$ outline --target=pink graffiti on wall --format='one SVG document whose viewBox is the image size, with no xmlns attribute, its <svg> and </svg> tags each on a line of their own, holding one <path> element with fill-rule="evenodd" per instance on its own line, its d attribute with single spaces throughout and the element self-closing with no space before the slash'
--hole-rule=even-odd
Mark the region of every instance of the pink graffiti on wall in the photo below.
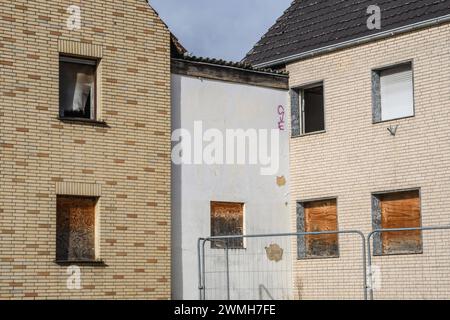
<svg viewBox="0 0 450 320">
<path fill-rule="evenodd" d="M 279 117 L 278 126 L 279 130 L 284 131 L 285 129 L 285 110 L 283 106 L 281 105 L 279 105 L 278 108 L 278 113 Z"/>
</svg>

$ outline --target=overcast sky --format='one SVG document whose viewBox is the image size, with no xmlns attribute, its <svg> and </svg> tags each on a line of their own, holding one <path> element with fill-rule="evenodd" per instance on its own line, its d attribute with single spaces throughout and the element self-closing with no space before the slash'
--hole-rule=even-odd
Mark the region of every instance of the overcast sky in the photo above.
<svg viewBox="0 0 450 320">
<path fill-rule="evenodd" d="M 190 52 L 194 55 L 236 61 L 240 61 L 246 54 L 290 4 L 292 0 L 150 0 L 151 5 L 155 8 L 174 34 L 186 48 Z"/>
</svg>

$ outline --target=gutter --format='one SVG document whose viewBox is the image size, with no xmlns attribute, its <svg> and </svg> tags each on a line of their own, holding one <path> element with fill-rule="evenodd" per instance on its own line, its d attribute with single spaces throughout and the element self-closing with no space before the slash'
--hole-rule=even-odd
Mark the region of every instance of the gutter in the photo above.
<svg viewBox="0 0 450 320">
<path fill-rule="evenodd" d="M 323 47 L 298 54 L 293 55 L 254 65 L 255 68 L 264 68 L 271 67 L 282 64 L 286 64 L 293 61 L 306 59 L 322 54 L 350 47 L 393 36 L 428 27 L 439 25 L 450 21 L 450 14 L 443 16 L 423 21 L 393 29 L 375 34 L 346 41 L 336 44 Z"/>
</svg>

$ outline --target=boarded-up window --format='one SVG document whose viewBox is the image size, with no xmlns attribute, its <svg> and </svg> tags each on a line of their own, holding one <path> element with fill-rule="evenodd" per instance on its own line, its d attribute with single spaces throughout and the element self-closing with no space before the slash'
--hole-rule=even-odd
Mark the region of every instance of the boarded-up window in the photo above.
<svg viewBox="0 0 450 320">
<path fill-rule="evenodd" d="M 327 200 L 298 203 L 298 232 L 311 232 L 334 231 L 338 231 L 337 208 L 337 204 L 336 199 L 331 199 Z M 305 258 L 316 258 L 339 257 L 339 251 L 338 234 L 329 234 L 327 235 L 310 235 L 298 237 L 298 256 L 300 259 Z"/>
<path fill-rule="evenodd" d="M 243 235 L 243 219 L 244 203 L 215 202 L 211 202 L 211 236 L 220 236 Z M 232 239 L 226 240 L 228 244 L 228 248 L 235 249 L 243 249 L 243 238 L 234 238 Z M 227 243 L 218 240 L 211 243 L 212 248 L 225 248 Z"/>
<path fill-rule="evenodd" d="M 374 222 L 374 229 L 415 228 L 421 227 L 420 197 L 419 190 L 413 191 L 399 192 L 375 195 L 373 200 Z M 399 231 L 397 232 L 384 232 L 380 234 L 375 234 L 374 243 L 374 251 L 375 255 L 404 254 L 422 253 L 422 235 L 421 231 Z"/>
<path fill-rule="evenodd" d="M 66 196 L 57 196 L 57 233 L 56 260 L 61 261 L 91 261 L 95 260 L 95 209 L 98 198 L 92 197 Z"/>
</svg>

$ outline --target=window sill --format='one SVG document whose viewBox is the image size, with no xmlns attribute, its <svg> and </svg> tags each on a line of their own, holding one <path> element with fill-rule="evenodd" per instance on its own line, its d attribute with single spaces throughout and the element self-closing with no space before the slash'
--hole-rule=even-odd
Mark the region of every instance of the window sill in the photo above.
<svg viewBox="0 0 450 320">
<path fill-rule="evenodd" d="M 390 122 L 399 121 L 413 118 L 416 116 L 414 115 L 410 116 L 409 116 L 398 118 L 386 120 L 374 121 L 372 123 L 373 125 L 389 123 Z"/>
<path fill-rule="evenodd" d="M 105 127 L 109 127 L 107 123 L 103 121 L 94 120 L 90 119 L 78 118 L 62 117 L 58 117 L 58 120 L 62 122 L 69 123 L 81 124 L 98 126 Z"/>
<path fill-rule="evenodd" d="M 86 266 L 107 267 L 107 264 L 102 260 L 91 260 L 93 261 L 85 260 L 54 260 L 54 263 L 61 266 L 69 266 L 73 265 Z"/>
<path fill-rule="evenodd" d="M 322 131 L 318 131 L 309 133 L 302 134 L 295 136 L 290 137 L 294 139 L 296 138 L 299 138 L 311 136 L 317 135 L 324 134 L 328 131 L 324 130 L 320 130 Z"/>
<path fill-rule="evenodd" d="M 326 256 L 315 256 L 297 257 L 298 262 L 299 261 L 318 260 L 336 259 L 339 259 L 340 257 L 339 253 L 338 255 Z"/>
<path fill-rule="evenodd" d="M 388 257 L 392 256 L 393 257 L 398 256 L 415 255 L 422 255 L 424 254 L 423 250 L 416 250 L 418 251 L 402 252 L 382 253 L 381 254 L 377 253 L 373 253 L 373 256 L 376 257 Z"/>
</svg>

